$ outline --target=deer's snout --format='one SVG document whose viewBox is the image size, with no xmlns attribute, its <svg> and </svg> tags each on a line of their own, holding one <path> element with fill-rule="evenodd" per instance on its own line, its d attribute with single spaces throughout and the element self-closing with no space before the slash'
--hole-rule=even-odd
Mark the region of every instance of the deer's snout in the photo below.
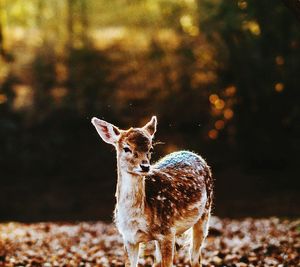
<svg viewBox="0 0 300 267">
<path fill-rule="evenodd" d="M 140 166 L 143 172 L 149 172 L 150 168 L 150 167 L 149 163 L 144 163 L 144 161 L 141 165 L 140 163 Z"/>
</svg>

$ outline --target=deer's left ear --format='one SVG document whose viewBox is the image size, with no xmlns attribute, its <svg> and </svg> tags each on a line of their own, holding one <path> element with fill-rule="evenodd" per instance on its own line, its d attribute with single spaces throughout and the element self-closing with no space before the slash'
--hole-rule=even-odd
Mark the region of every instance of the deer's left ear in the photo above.
<svg viewBox="0 0 300 267">
<path fill-rule="evenodd" d="M 143 127 L 149 134 L 153 137 L 156 131 L 157 125 L 157 118 L 156 116 L 152 116 L 151 120 Z"/>
<path fill-rule="evenodd" d="M 92 123 L 95 127 L 98 133 L 103 140 L 104 141 L 107 143 L 114 145 L 116 145 L 117 142 L 120 134 L 120 130 L 115 126 L 112 124 L 98 118 L 94 117 L 91 121 Z"/>
</svg>

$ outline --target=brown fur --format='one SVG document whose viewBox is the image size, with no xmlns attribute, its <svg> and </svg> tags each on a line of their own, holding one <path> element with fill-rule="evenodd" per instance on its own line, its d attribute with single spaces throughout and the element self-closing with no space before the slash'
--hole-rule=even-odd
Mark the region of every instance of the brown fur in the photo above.
<svg viewBox="0 0 300 267">
<path fill-rule="evenodd" d="M 151 218 L 151 228 L 152 226 L 154 231 L 158 227 L 163 234 L 169 229 L 173 222 L 181 217 L 183 218 L 197 212 L 195 209 L 187 210 L 188 206 L 194 203 L 201 198 L 205 184 L 203 175 L 199 174 L 194 177 L 190 175 L 189 169 L 183 169 L 180 171 L 175 171 L 166 168 L 165 170 L 154 170 L 152 174 L 146 176 L 145 182 L 146 204 L 153 214 Z"/>
<path fill-rule="evenodd" d="M 124 132 L 123 133 L 120 138 L 119 143 L 122 144 L 127 143 L 135 150 L 139 152 L 148 152 L 152 145 L 152 141 L 150 138 L 149 134 L 142 130 L 137 128 L 130 128 L 130 129 Z"/>
</svg>

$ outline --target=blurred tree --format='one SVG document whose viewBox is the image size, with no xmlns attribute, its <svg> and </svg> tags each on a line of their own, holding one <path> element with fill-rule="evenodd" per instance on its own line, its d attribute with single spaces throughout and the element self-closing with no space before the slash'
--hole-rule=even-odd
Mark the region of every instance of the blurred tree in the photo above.
<svg viewBox="0 0 300 267">
<path fill-rule="evenodd" d="M 291 9 L 291 10 L 296 16 L 299 21 L 300 21 L 300 1 L 296 0 L 283 0 L 283 1 L 288 8 Z"/>
<path fill-rule="evenodd" d="M 111 161 L 106 150 L 94 152 L 90 118 L 95 115 L 111 121 L 121 126 L 142 125 L 153 113 L 159 116 L 160 127 L 159 136 L 169 144 L 161 148 L 160 153 L 170 152 L 184 147 L 198 151 L 204 147 L 213 165 L 237 168 L 244 166 L 283 170 L 294 163 L 299 152 L 299 94 L 300 34 L 295 19 L 281 1 L 270 4 L 268 0 L 237 0 L 233 1 L 219 0 L 122 0 L 99 1 L 93 0 L 15 0 L 1 1 L 0 12 L 0 54 L 13 53 L 15 61 L 6 63 L 0 57 L 0 109 L 2 116 L 0 126 L 0 141 L 5 142 L 0 158 L 6 167 L 3 172 L 8 177 L 27 177 L 38 180 L 45 176 L 54 177 L 60 172 L 67 185 L 73 184 L 73 176 L 80 180 L 97 165 L 99 154 L 106 163 Z M 297 6 L 295 1 L 282 0 L 293 9 Z M 107 171 L 106 178 L 113 175 Z M 235 158 L 229 165 L 230 157 Z M 39 166 L 40 171 L 31 166 Z"/>
<path fill-rule="evenodd" d="M 281 3 L 276 3 L 270 12 L 265 12 L 269 6 L 269 1 L 263 0 L 258 2 L 249 0 L 231 1 L 219 1 L 215 3 L 199 0 L 200 17 L 200 27 L 210 39 L 212 44 L 218 48 L 220 61 L 219 76 L 219 94 L 222 94 L 223 89 L 232 84 L 237 87 L 237 103 L 234 111 L 235 117 L 234 122 L 237 132 L 237 138 L 240 150 L 244 156 L 248 165 L 259 167 L 283 167 L 293 163 L 289 161 L 291 151 L 295 155 L 297 149 L 295 145 L 296 121 L 300 117 L 297 98 L 298 93 L 299 75 L 295 74 L 300 63 L 299 36 L 298 26 L 296 22 L 285 9 Z M 280 155 L 274 153 L 275 146 L 277 151 L 280 151 Z"/>
<path fill-rule="evenodd" d="M 68 32 L 67 47 L 68 49 L 72 49 L 74 42 L 74 6 L 74 2 L 77 0 L 67 0 L 67 34 Z"/>
<path fill-rule="evenodd" d="M 88 8 L 86 0 L 67 0 L 67 34 L 68 32 L 67 48 L 70 49 L 74 47 L 74 46 L 78 48 L 79 47 L 87 46 L 88 44 L 88 33 L 89 29 L 88 16 Z"/>
<path fill-rule="evenodd" d="M 0 5 L 0 57 L 1 55 L 4 59 L 6 54 L 5 52 L 4 43 L 4 35 L 3 28 L 4 24 L 3 26 L 4 21 L 3 16 L 3 9 L 4 9 L 3 5 L 1 0 Z"/>
<path fill-rule="evenodd" d="M 5 55 L 4 44 L 3 29 L 1 21 L 0 22 L 0 55 L 4 56 Z"/>
</svg>

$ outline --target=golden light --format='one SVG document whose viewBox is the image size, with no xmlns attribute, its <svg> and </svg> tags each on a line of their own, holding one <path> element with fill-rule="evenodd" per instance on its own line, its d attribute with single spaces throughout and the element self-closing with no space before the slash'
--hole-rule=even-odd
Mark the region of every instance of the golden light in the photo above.
<svg viewBox="0 0 300 267">
<path fill-rule="evenodd" d="M 13 103 L 13 108 L 16 110 L 18 110 L 29 107 L 30 106 L 33 104 L 34 93 L 32 87 L 28 85 L 22 84 L 18 84 L 13 87 L 14 94 L 15 92 L 15 97 Z"/>
<path fill-rule="evenodd" d="M 130 34 L 127 28 L 123 26 L 110 26 L 112 27 L 107 27 L 99 29 L 92 30 L 90 35 L 93 40 L 93 44 L 99 49 L 105 49 L 113 44 L 114 42 L 122 40 L 128 35 Z M 140 47 L 138 48 L 142 48 L 144 47 L 146 42 L 143 39 L 143 38 L 139 36 L 139 43 Z M 137 35 L 132 35 L 131 41 L 136 42 L 135 37 L 136 39 Z"/>
<path fill-rule="evenodd" d="M 214 94 L 213 94 L 209 96 L 209 101 L 213 104 L 219 99 L 218 95 Z"/>
<path fill-rule="evenodd" d="M 229 108 L 228 108 L 224 110 L 224 118 L 228 120 L 232 118 L 234 114 L 233 110 Z"/>
<path fill-rule="evenodd" d="M 275 60 L 276 64 L 280 66 L 283 65 L 284 65 L 285 61 L 283 57 L 281 56 L 276 56 Z"/>
<path fill-rule="evenodd" d="M 257 36 L 261 34 L 261 32 L 260 25 L 255 20 L 251 20 L 249 21 L 244 21 L 242 27 L 245 30 L 249 30 L 252 34 Z"/>
<path fill-rule="evenodd" d="M 25 38 L 26 34 L 25 30 L 20 27 L 15 27 L 11 32 L 11 36 L 12 36 L 15 42 L 16 42 L 23 40 Z"/>
<path fill-rule="evenodd" d="M 193 25 L 192 21 L 192 17 L 189 15 L 183 15 L 180 19 L 180 24 L 181 24 L 183 28 L 187 28 Z"/>
<path fill-rule="evenodd" d="M 222 120 L 217 120 L 214 125 L 216 126 L 214 127 L 218 130 L 220 130 L 224 128 L 225 124 L 226 123 Z"/>
<path fill-rule="evenodd" d="M 194 4 L 194 0 L 186 0 L 184 1 L 188 4 Z"/>
<path fill-rule="evenodd" d="M 66 80 L 68 77 L 68 69 L 65 65 L 61 63 L 57 63 L 55 66 L 56 75 L 58 83 L 59 82 L 61 82 L 66 81 Z"/>
<path fill-rule="evenodd" d="M 0 104 L 2 104 L 6 102 L 7 100 L 7 96 L 4 94 L 0 94 Z"/>
<path fill-rule="evenodd" d="M 223 114 L 223 111 L 218 109 L 217 109 L 213 106 L 211 110 L 211 112 L 212 116 L 217 117 Z"/>
<path fill-rule="evenodd" d="M 215 73 L 211 71 L 206 71 L 204 72 L 198 72 L 193 75 L 193 81 L 196 85 L 198 83 L 204 84 L 208 84 L 213 82 L 216 81 L 217 77 Z"/>
<path fill-rule="evenodd" d="M 56 102 L 60 102 L 68 93 L 68 89 L 64 87 L 54 87 L 56 88 L 52 88 L 50 92 L 51 95 Z"/>
<path fill-rule="evenodd" d="M 284 84 L 282 83 L 276 83 L 275 86 L 275 91 L 278 92 L 282 92 L 284 89 Z"/>
<path fill-rule="evenodd" d="M 184 31 L 192 36 L 197 36 L 199 33 L 199 28 L 194 25 L 193 24 L 193 20 L 191 16 L 189 15 L 183 15 L 180 19 L 180 23 Z"/>
<path fill-rule="evenodd" d="M 218 131 L 214 129 L 213 129 L 209 131 L 208 134 L 209 138 L 212 139 L 217 139 L 218 135 Z"/>
<path fill-rule="evenodd" d="M 236 92 L 236 87 L 232 85 L 233 86 L 229 86 L 229 87 L 225 89 L 225 92 L 226 96 L 233 96 Z"/>
<path fill-rule="evenodd" d="M 194 26 L 192 26 L 188 29 L 188 33 L 192 36 L 197 36 L 199 34 L 199 30 L 198 27 Z"/>
<path fill-rule="evenodd" d="M 238 7 L 243 10 L 247 8 L 248 4 L 246 1 L 242 0 L 238 1 Z"/>
<path fill-rule="evenodd" d="M 165 152 L 167 153 L 171 153 L 178 150 L 178 147 L 174 144 L 170 144 L 166 146 L 168 147 L 165 148 Z"/>
<path fill-rule="evenodd" d="M 216 109 L 219 109 L 220 110 L 224 108 L 225 104 L 224 100 L 220 99 L 217 99 L 214 104 L 215 104 Z"/>
</svg>

